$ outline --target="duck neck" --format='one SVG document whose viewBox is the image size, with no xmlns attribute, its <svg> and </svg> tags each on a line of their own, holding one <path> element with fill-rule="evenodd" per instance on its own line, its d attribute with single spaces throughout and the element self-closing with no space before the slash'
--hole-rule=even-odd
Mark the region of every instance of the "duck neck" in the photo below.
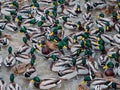
<svg viewBox="0 0 120 90">
<path fill-rule="evenodd" d="M 40 82 L 34 82 L 34 86 L 37 88 L 39 88 Z"/>
</svg>

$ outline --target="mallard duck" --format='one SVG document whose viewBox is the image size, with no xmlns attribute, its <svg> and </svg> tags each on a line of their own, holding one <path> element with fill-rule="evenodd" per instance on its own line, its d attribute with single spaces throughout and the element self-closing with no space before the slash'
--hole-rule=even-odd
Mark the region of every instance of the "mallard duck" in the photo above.
<svg viewBox="0 0 120 90">
<path fill-rule="evenodd" d="M 9 44 L 9 40 L 8 39 L 4 37 L 5 38 L 0 38 L 0 46 L 8 46 Z"/>
<path fill-rule="evenodd" d="M 91 2 L 88 1 L 84 3 L 84 7 L 86 10 L 87 11 L 93 10 L 93 6 Z"/>
<path fill-rule="evenodd" d="M 21 86 L 19 85 L 15 82 L 14 81 L 14 74 L 11 74 L 10 77 L 10 84 L 9 82 L 6 86 L 6 90 L 12 90 L 10 89 L 15 90 L 22 90 Z"/>
<path fill-rule="evenodd" d="M 12 69 L 12 71 L 16 74 L 23 74 L 27 69 L 28 68 L 32 67 L 31 66 L 31 64 L 29 63 L 21 63 L 17 65 L 15 65 Z"/>
<path fill-rule="evenodd" d="M 31 67 L 27 68 L 23 75 L 26 76 L 24 77 L 28 79 L 32 79 L 36 76 L 37 76 L 36 68 L 33 66 L 35 62 L 35 58 L 31 58 L 31 63 L 30 61 Z"/>
<path fill-rule="evenodd" d="M 27 38 L 26 37 L 22 37 L 24 38 L 22 39 L 24 43 L 25 44 L 19 47 L 19 49 L 14 53 L 19 54 L 28 54 L 29 53 L 31 48 L 30 47 L 28 43 L 27 42 Z"/>
<path fill-rule="evenodd" d="M 53 78 L 41 79 L 38 77 L 34 77 L 33 80 L 30 81 L 29 86 L 31 87 L 35 87 L 41 89 L 50 89 L 61 85 L 61 80 L 57 78 Z"/>
<path fill-rule="evenodd" d="M 16 24 L 12 22 L 13 23 L 7 23 L 5 27 L 5 29 L 9 30 L 14 32 L 18 30 L 18 28 Z"/>
<path fill-rule="evenodd" d="M 93 21 L 89 21 L 87 23 L 84 24 L 84 29 L 86 29 L 87 28 L 87 29 L 89 28 L 89 29 L 92 28 L 92 26 L 94 25 L 94 22 Z M 88 27 L 88 28 L 87 27 Z"/>
<path fill-rule="evenodd" d="M 118 23 L 116 23 L 115 26 L 114 26 L 118 33 L 119 32 L 120 34 L 120 24 Z"/>
<path fill-rule="evenodd" d="M 57 72 L 62 71 L 71 66 L 69 64 L 71 63 L 68 61 L 64 61 L 58 60 L 57 62 L 53 63 L 52 62 L 51 69 L 52 71 Z"/>
<path fill-rule="evenodd" d="M 6 82 L 2 79 L 4 78 L 0 78 L 0 88 L 1 90 L 5 90 L 6 84 Z"/>
<path fill-rule="evenodd" d="M 9 67 L 15 65 L 16 61 L 16 60 L 13 54 L 12 53 L 12 47 L 9 47 L 8 50 L 9 54 L 8 55 L 5 59 L 4 62 L 5 66 Z"/>
<path fill-rule="evenodd" d="M 100 1 L 96 2 L 93 2 L 93 7 L 96 9 L 103 9 L 108 5 L 104 2 Z"/>
<path fill-rule="evenodd" d="M 63 24 L 65 25 L 64 26 L 66 29 L 73 30 L 77 28 L 77 25 L 75 23 L 71 22 L 67 22 Z"/>
<path fill-rule="evenodd" d="M 113 37 L 113 38 L 116 43 L 120 43 L 120 34 L 115 34 Z"/>
<path fill-rule="evenodd" d="M 83 14 L 83 18 L 85 21 L 86 22 L 92 19 L 92 16 L 90 12 L 86 12 Z"/>
</svg>

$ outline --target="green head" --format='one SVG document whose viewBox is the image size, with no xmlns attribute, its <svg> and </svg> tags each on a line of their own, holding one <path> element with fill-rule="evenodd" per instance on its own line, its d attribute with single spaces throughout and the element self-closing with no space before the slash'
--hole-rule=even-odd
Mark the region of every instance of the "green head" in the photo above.
<svg viewBox="0 0 120 90">
<path fill-rule="evenodd" d="M 57 30 L 62 29 L 62 26 L 60 25 L 56 27 Z"/>
<path fill-rule="evenodd" d="M 42 21 L 45 21 L 45 17 L 43 15 L 41 18 Z"/>
<path fill-rule="evenodd" d="M 117 13 L 115 12 L 113 12 L 112 15 L 113 17 L 117 17 Z"/>
<path fill-rule="evenodd" d="M 36 7 L 39 7 L 39 3 L 35 2 L 37 3 L 34 3 L 35 8 Z"/>
<path fill-rule="evenodd" d="M 37 3 L 37 0 L 32 0 L 33 3 Z"/>
<path fill-rule="evenodd" d="M 11 19 L 11 17 L 6 15 L 5 16 L 5 20 L 6 18 L 9 22 Z"/>
<path fill-rule="evenodd" d="M 90 40 L 86 40 L 86 45 L 89 47 L 91 47 L 91 41 Z"/>
<path fill-rule="evenodd" d="M 110 26 L 110 23 L 108 22 L 105 23 L 107 24 L 105 25 Z"/>
<path fill-rule="evenodd" d="M 82 40 L 80 44 L 83 49 L 85 46 L 85 42 Z"/>
<path fill-rule="evenodd" d="M 28 22 L 31 24 L 35 24 L 37 22 L 35 21 L 37 20 L 33 19 Z"/>
<path fill-rule="evenodd" d="M 20 32 L 27 33 L 27 29 L 24 25 L 24 27 L 20 28 Z"/>
<path fill-rule="evenodd" d="M 33 78 L 33 79 L 36 83 L 40 83 L 40 78 L 36 76 L 36 77 Z"/>
<path fill-rule="evenodd" d="M 52 13 L 55 18 L 57 15 L 57 11 L 53 11 Z"/>
<path fill-rule="evenodd" d="M 67 22 L 67 18 L 69 17 L 63 17 L 61 18 L 65 21 L 63 22 Z"/>
<path fill-rule="evenodd" d="M 112 53 L 112 58 L 113 58 L 117 61 L 118 61 L 118 57 L 119 57 L 115 52 L 113 55 Z"/>
<path fill-rule="evenodd" d="M 55 61 L 59 58 L 55 55 L 52 55 L 51 58 Z"/>
<path fill-rule="evenodd" d="M 55 20 L 55 24 L 59 24 L 59 20 L 57 20 L 59 19 Z"/>
<path fill-rule="evenodd" d="M 76 23 L 79 25 L 81 25 L 81 22 L 79 21 Z"/>
<path fill-rule="evenodd" d="M 86 28 L 88 30 L 91 28 L 87 25 Z"/>
<path fill-rule="evenodd" d="M 27 41 L 27 38 L 25 37 L 23 37 L 23 41 L 26 45 Z"/>
<path fill-rule="evenodd" d="M 100 40 L 98 42 L 99 44 L 104 45 L 104 39 L 103 41 L 100 37 Z"/>
<path fill-rule="evenodd" d="M 91 81 L 91 80 L 90 76 L 86 76 L 85 78 L 84 76 L 84 81 Z"/>
<path fill-rule="evenodd" d="M 35 62 L 35 58 L 33 57 L 32 56 L 30 64 L 33 66 Z"/>
<path fill-rule="evenodd" d="M 43 21 L 39 21 L 38 23 L 38 27 L 41 27 L 43 25 Z"/>
<path fill-rule="evenodd" d="M 58 0 L 59 3 L 62 4 L 66 1 L 64 0 Z"/>
<path fill-rule="evenodd" d="M 89 37 L 89 34 L 85 33 L 81 35 L 86 39 Z"/>
<path fill-rule="evenodd" d="M 54 1 L 53 4 L 55 6 L 57 6 L 57 1 Z"/>
<path fill-rule="evenodd" d="M 112 82 L 112 88 L 116 89 L 117 88 L 117 84 L 114 82 Z"/>
<path fill-rule="evenodd" d="M 16 11 L 14 10 L 13 10 L 9 12 L 11 13 L 9 14 L 13 15 L 17 15 Z"/>
<path fill-rule="evenodd" d="M 49 10 L 47 10 L 46 9 L 45 14 L 49 14 Z"/>
<path fill-rule="evenodd" d="M 105 51 L 105 46 L 101 44 L 100 43 L 99 48 L 101 51 Z"/>
<path fill-rule="evenodd" d="M 16 18 L 18 18 L 18 20 L 22 21 L 23 19 L 21 15 L 20 15 Z"/>
<path fill-rule="evenodd" d="M 90 49 L 86 49 L 85 51 L 85 55 L 92 56 L 93 53 L 92 52 Z"/>
<path fill-rule="evenodd" d="M 77 49 L 76 51 L 78 52 L 76 53 L 78 57 L 80 55 L 81 51 L 81 49 Z"/>
<path fill-rule="evenodd" d="M 104 14 L 102 13 L 100 13 L 99 16 L 104 18 Z"/>
<path fill-rule="evenodd" d="M 31 54 L 34 54 L 35 50 L 36 49 L 32 47 L 30 51 Z"/>
<path fill-rule="evenodd" d="M 107 65 L 109 68 L 114 68 L 114 66 L 113 62 L 108 62 Z"/>
<path fill-rule="evenodd" d="M 63 41 L 67 42 L 69 40 L 68 37 L 64 37 L 66 38 L 63 38 Z"/>
<path fill-rule="evenodd" d="M 10 74 L 10 82 L 13 83 L 14 81 L 14 74 Z"/>
<path fill-rule="evenodd" d="M 75 66 L 76 64 L 76 58 L 73 57 L 72 60 L 72 65 Z"/>
<path fill-rule="evenodd" d="M 84 66 L 86 63 L 86 59 L 84 58 L 82 58 L 82 65 Z"/>
<path fill-rule="evenodd" d="M 11 54 L 12 54 L 12 47 L 10 45 L 8 48 L 8 53 Z"/>
<path fill-rule="evenodd" d="M 99 30 L 100 32 L 104 32 L 104 28 L 103 27 L 99 27 Z"/>
<path fill-rule="evenodd" d="M 19 5 L 18 2 L 15 0 L 14 2 L 13 0 L 13 5 L 17 7 L 18 9 Z"/>
</svg>

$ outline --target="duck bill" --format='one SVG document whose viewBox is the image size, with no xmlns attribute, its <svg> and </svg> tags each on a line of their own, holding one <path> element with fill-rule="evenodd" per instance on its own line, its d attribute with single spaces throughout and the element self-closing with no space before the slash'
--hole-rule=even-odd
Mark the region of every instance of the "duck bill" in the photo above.
<svg viewBox="0 0 120 90">
<path fill-rule="evenodd" d="M 68 47 L 64 46 L 62 47 L 65 49 Z"/>
<path fill-rule="evenodd" d="M 106 65 L 102 67 L 104 68 L 102 69 L 107 69 L 109 67 Z"/>
<path fill-rule="evenodd" d="M 85 80 L 82 80 L 81 84 L 84 85 L 86 83 Z"/>
</svg>

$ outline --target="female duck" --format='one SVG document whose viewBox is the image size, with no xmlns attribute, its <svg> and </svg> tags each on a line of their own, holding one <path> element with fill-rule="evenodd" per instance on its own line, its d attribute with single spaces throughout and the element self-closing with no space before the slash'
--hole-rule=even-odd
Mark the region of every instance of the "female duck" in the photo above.
<svg viewBox="0 0 120 90">
<path fill-rule="evenodd" d="M 11 74 L 10 77 L 10 84 L 9 82 L 6 86 L 6 90 L 22 90 L 21 87 L 22 86 L 20 86 L 15 82 L 14 81 L 14 74 Z"/>
<path fill-rule="evenodd" d="M 16 61 L 16 60 L 13 54 L 12 53 L 12 47 L 9 47 L 8 49 L 8 53 L 9 53 L 7 57 L 5 58 L 4 62 L 5 66 L 9 67 L 15 65 Z"/>
<path fill-rule="evenodd" d="M 41 79 L 38 77 L 34 77 L 33 80 L 30 81 L 29 86 L 31 87 L 35 87 L 39 89 L 44 89 L 47 90 L 45 89 L 49 90 L 50 89 L 61 85 L 61 80 L 57 78 L 53 78 Z"/>
<path fill-rule="evenodd" d="M 23 75 L 25 75 L 23 76 L 27 79 L 32 79 L 36 76 L 37 76 L 36 68 L 33 66 L 35 62 L 35 58 L 31 58 L 31 63 L 30 61 L 31 67 L 27 68 Z"/>
</svg>

